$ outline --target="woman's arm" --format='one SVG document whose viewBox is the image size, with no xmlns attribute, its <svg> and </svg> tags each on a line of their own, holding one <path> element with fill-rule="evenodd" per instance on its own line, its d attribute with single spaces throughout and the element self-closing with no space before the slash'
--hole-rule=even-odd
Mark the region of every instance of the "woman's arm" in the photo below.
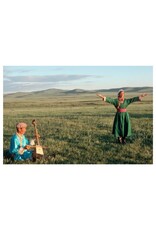
<svg viewBox="0 0 156 230">
<path fill-rule="evenodd" d="M 106 97 L 100 94 L 95 94 L 98 96 L 104 101 L 106 101 Z"/>
<path fill-rule="evenodd" d="M 104 95 L 99 94 L 95 94 L 98 96 L 105 102 L 112 104 L 115 106 L 116 106 L 116 100 L 109 97 L 104 96 Z"/>
<path fill-rule="evenodd" d="M 128 105 L 134 102 L 141 101 L 142 101 L 142 98 L 148 95 L 146 94 L 142 94 L 139 96 L 128 99 L 127 100 Z"/>
</svg>

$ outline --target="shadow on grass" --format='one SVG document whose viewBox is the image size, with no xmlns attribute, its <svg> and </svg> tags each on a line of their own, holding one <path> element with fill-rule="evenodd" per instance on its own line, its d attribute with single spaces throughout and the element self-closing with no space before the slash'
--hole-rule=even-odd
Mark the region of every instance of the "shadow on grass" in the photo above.
<svg viewBox="0 0 156 230">
<path fill-rule="evenodd" d="M 110 133 L 111 134 L 105 135 L 98 135 L 98 139 L 99 141 L 109 145 L 109 147 L 112 143 L 113 145 L 118 143 L 116 138 Z"/>
<path fill-rule="evenodd" d="M 3 163 L 5 164 L 9 164 L 14 163 L 14 160 L 13 156 L 11 156 L 10 152 L 9 154 L 9 149 L 4 149 L 3 152 Z"/>
<path fill-rule="evenodd" d="M 132 115 L 130 112 L 130 117 L 133 118 L 138 118 L 136 119 L 141 118 L 151 118 L 152 119 L 153 118 L 153 114 L 136 114 L 132 113 Z"/>
<path fill-rule="evenodd" d="M 148 157 L 148 159 L 144 158 L 143 156 L 139 158 L 136 158 L 134 153 L 134 155 L 133 155 L 130 150 L 135 143 L 135 136 L 133 137 L 127 137 L 127 143 L 125 144 L 118 143 L 118 140 L 112 135 L 100 135 L 102 136 L 98 136 L 98 140 L 102 143 L 101 147 L 102 147 L 104 155 L 105 164 L 151 164 L 151 157 Z"/>
</svg>

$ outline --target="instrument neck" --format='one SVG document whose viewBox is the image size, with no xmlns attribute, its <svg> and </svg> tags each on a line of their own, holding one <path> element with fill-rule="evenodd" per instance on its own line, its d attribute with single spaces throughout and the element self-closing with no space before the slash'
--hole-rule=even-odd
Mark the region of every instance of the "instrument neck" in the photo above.
<svg viewBox="0 0 156 230">
<path fill-rule="evenodd" d="M 37 128 L 35 127 L 37 126 L 34 126 L 35 130 L 35 135 L 37 143 L 37 145 L 40 145 L 39 137 Z"/>
</svg>

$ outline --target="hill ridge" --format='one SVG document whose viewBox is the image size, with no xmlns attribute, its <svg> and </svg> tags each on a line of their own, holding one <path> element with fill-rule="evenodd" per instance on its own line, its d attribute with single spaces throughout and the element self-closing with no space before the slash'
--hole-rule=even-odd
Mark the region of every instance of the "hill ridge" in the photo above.
<svg viewBox="0 0 156 230">
<path fill-rule="evenodd" d="M 10 98 L 8 97 L 18 98 L 22 98 L 39 97 L 57 96 L 77 95 L 82 94 L 89 94 L 101 92 L 102 93 L 109 93 L 113 92 L 116 93 L 121 89 L 122 89 L 126 92 L 133 93 L 133 92 L 140 93 L 146 92 L 147 93 L 153 93 L 153 87 L 145 86 L 143 87 L 126 87 L 116 88 L 91 90 L 79 89 L 66 90 L 54 88 L 52 88 L 44 90 L 27 92 L 19 92 L 4 94 L 4 98 Z"/>
</svg>

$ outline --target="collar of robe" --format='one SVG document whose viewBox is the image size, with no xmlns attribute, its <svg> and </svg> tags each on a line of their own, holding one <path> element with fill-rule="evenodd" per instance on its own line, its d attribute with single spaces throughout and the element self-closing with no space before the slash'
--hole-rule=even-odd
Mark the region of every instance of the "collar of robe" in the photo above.
<svg viewBox="0 0 156 230">
<path fill-rule="evenodd" d="M 16 133 L 16 134 L 18 137 L 20 141 L 20 147 L 22 147 L 22 141 L 24 137 L 23 134 Z"/>
</svg>

